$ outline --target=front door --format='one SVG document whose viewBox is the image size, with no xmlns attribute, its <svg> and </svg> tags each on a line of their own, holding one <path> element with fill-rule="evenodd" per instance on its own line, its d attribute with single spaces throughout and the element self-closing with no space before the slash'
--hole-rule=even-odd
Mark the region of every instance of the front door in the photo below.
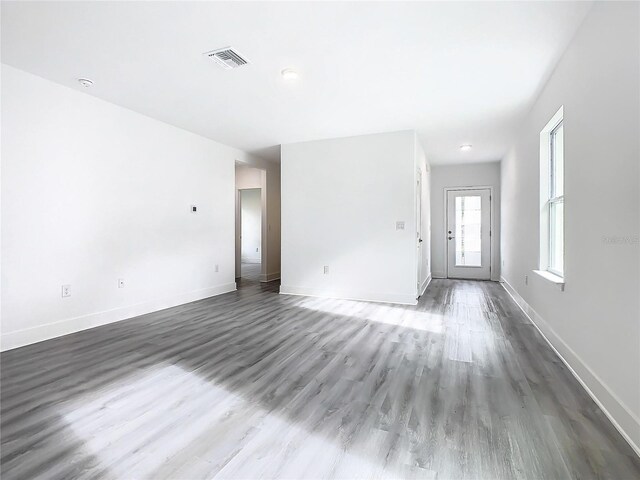
<svg viewBox="0 0 640 480">
<path fill-rule="evenodd" d="M 447 190 L 447 229 L 446 233 L 448 278 L 480 279 L 485 280 L 490 279 L 491 249 L 490 243 L 491 213 L 491 200 L 490 189 L 461 189 L 461 190 Z"/>
</svg>

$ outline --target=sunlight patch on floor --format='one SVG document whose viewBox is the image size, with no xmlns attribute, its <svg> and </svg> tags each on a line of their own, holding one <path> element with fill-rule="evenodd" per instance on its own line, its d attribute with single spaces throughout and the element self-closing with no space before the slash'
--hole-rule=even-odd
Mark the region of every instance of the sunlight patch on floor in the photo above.
<svg viewBox="0 0 640 480">
<path fill-rule="evenodd" d="M 245 445 L 240 453 L 219 472 L 218 478 L 232 479 L 275 478 L 285 479 L 306 478 L 342 478 L 357 479 L 380 478 L 398 478 L 398 473 L 385 472 L 383 465 L 367 460 L 366 456 L 352 454 L 339 447 L 329 438 L 314 434 L 310 434 L 307 428 L 293 424 L 276 416 L 268 415 L 264 419 L 257 434 Z"/>
<path fill-rule="evenodd" d="M 341 300 L 333 299 L 321 301 L 315 298 L 305 298 L 297 305 L 303 308 L 328 313 L 339 316 L 353 317 L 382 324 L 403 327 L 421 331 L 442 334 L 445 329 L 443 315 L 427 312 L 416 311 L 403 307 L 397 307 L 381 304 L 349 300 Z"/>
<path fill-rule="evenodd" d="M 173 365 L 167 365 L 141 374 L 110 386 L 101 391 L 94 391 L 70 408 L 64 417 L 77 436 L 84 441 L 87 448 L 113 474 L 119 478 L 145 478 L 180 452 L 231 410 L 240 406 L 244 401 L 239 397 Z"/>
<path fill-rule="evenodd" d="M 385 470 L 374 453 L 384 448 L 373 439 L 367 441 L 355 455 L 341 447 L 339 439 L 309 432 L 309 427 L 294 424 L 229 391 L 175 365 L 157 366 L 109 386 L 92 391 L 65 409 L 64 418 L 89 453 L 98 459 L 103 468 L 117 478 L 248 478 L 397 478 L 399 473 Z"/>
</svg>

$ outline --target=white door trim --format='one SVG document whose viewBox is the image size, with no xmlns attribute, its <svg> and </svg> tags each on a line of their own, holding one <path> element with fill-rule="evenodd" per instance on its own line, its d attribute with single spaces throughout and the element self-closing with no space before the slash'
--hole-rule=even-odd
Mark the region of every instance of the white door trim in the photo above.
<svg viewBox="0 0 640 480">
<path fill-rule="evenodd" d="M 416 177 L 416 196 L 415 200 L 416 214 L 416 243 L 417 269 L 416 276 L 416 298 L 421 297 L 421 288 L 422 266 L 424 254 L 423 247 L 423 240 L 422 219 L 423 215 L 422 210 L 424 206 L 422 204 L 422 172 L 420 168 L 417 168 Z"/>
<path fill-rule="evenodd" d="M 471 186 L 444 187 L 443 195 L 444 201 L 444 215 L 443 236 L 445 248 L 444 249 L 444 260 L 445 278 L 449 278 L 448 255 L 447 225 L 448 217 L 448 192 L 452 191 L 477 190 L 488 189 L 490 190 L 490 247 L 490 278 L 493 282 L 495 273 L 493 268 L 495 256 L 495 239 L 494 235 L 495 229 L 495 216 L 494 187 L 485 185 Z"/>
</svg>

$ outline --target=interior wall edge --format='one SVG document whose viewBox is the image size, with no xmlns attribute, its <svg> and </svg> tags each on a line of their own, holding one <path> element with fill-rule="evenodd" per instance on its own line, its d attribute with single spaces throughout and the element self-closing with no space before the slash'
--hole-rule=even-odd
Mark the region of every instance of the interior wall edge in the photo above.
<svg viewBox="0 0 640 480">
<path fill-rule="evenodd" d="M 553 329 L 524 299 L 518 292 L 505 278 L 501 277 L 500 283 L 531 322 L 540 333 L 544 339 L 581 385 L 639 457 L 640 457 L 640 420 L 633 413 L 589 366 Z"/>
<path fill-rule="evenodd" d="M 433 278 L 431 273 L 429 273 L 427 277 L 423 282 L 420 289 L 420 296 L 422 296 L 425 292 L 432 280 L 432 278 Z"/>
<path fill-rule="evenodd" d="M 265 274 L 261 274 L 260 279 L 261 282 L 268 282 L 280 279 L 280 272 L 278 271 L 279 272 L 274 272 Z"/>
</svg>

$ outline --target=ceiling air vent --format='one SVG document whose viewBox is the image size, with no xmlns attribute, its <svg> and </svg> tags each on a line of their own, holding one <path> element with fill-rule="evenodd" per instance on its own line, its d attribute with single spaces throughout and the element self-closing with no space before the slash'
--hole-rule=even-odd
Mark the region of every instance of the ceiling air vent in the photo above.
<svg viewBox="0 0 640 480">
<path fill-rule="evenodd" d="M 224 48 L 215 50 L 208 52 L 204 54 L 217 63 L 217 64 L 226 69 L 231 69 L 239 67 L 244 65 L 248 63 L 237 51 L 235 51 L 230 47 L 226 47 Z"/>
</svg>

